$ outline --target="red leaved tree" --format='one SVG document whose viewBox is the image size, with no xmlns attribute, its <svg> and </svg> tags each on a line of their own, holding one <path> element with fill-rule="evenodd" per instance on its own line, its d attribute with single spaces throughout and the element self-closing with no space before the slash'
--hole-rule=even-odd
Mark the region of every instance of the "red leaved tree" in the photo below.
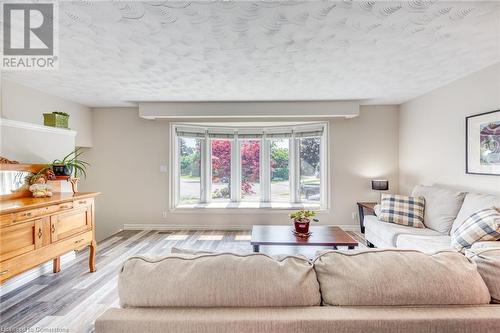
<svg viewBox="0 0 500 333">
<path fill-rule="evenodd" d="M 215 182 L 229 182 L 231 169 L 231 142 L 228 140 L 212 140 L 212 180 Z"/>
<path fill-rule="evenodd" d="M 242 181 L 241 188 L 243 192 L 248 194 L 253 193 L 252 185 L 251 183 L 259 181 L 260 169 L 260 141 L 256 140 L 248 140 L 243 143 L 241 147 L 241 159 Z M 229 183 L 231 170 L 231 141 L 227 140 L 212 140 L 212 177 L 214 182 L 218 182 Z"/>
</svg>

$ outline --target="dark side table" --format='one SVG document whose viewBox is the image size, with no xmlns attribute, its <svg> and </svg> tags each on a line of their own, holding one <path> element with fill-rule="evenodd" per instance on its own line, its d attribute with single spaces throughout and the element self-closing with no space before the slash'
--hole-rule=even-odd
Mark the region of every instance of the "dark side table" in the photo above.
<svg viewBox="0 0 500 333">
<path fill-rule="evenodd" d="M 360 227 L 362 233 L 365 233 L 364 220 L 365 213 L 368 213 L 370 215 L 375 215 L 374 210 L 375 205 L 379 204 L 375 202 L 357 202 L 359 219 Z"/>
</svg>

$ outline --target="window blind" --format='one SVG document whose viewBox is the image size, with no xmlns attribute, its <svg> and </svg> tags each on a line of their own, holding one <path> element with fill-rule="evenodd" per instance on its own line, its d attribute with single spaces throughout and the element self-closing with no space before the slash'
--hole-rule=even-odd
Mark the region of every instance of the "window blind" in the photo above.
<svg viewBox="0 0 500 333">
<path fill-rule="evenodd" d="M 241 139 L 259 139 L 263 137 L 263 132 L 258 130 L 244 130 L 244 129 L 238 131 L 238 138 Z"/>
<path fill-rule="evenodd" d="M 323 128 L 319 129 L 303 130 L 301 130 L 295 131 L 295 137 L 298 138 L 315 137 L 319 137 L 323 135 Z"/>
<path fill-rule="evenodd" d="M 179 127 L 177 128 L 176 129 L 176 135 L 180 137 L 191 138 L 205 138 L 205 130 L 201 128 L 185 128 Z"/>
<path fill-rule="evenodd" d="M 265 134 L 267 138 L 282 139 L 290 138 L 292 137 L 292 133 L 291 130 L 288 132 L 275 132 L 267 133 Z"/>
<path fill-rule="evenodd" d="M 234 139 L 235 133 L 233 132 L 229 132 L 217 131 L 215 130 L 211 131 L 209 130 L 208 134 L 209 138 L 216 139 Z"/>
</svg>

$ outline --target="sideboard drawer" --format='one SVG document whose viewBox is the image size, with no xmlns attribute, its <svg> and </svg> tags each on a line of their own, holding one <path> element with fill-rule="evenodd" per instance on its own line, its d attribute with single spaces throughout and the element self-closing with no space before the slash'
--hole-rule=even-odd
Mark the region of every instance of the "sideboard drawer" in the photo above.
<svg viewBox="0 0 500 333">
<path fill-rule="evenodd" d="M 61 211 L 71 209 L 73 208 L 73 202 L 65 202 L 67 203 L 62 203 L 58 205 L 58 211 Z"/>
<path fill-rule="evenodd" d="M 65 213 L 61 213 L 56 215 L 51 216 L 50 220 L 51 228 L 51 242 L 55 242 L 72 236 L 92 228 L 91 217 L 91 213 L 90 208 L 86 209 L 76 209 Z"/>
<path fill-rule="evenodd" d="M 41 210 L 39 209 L 31 209 L 33 210 L 28 210 L 20 212 L 14 214 L 14 219 L 15 221 L 19 221 L 31 219 L 41 215 Z"/>
<path fill-rule="evenodd" d="M 0 252 L 0 262 L 11 258 L 34 250 L 42 245 L 44 233 L 43 232 L 43 219 L 38 219 L 14 225 L 0 229 L 0 237 L 1 241 Z"/>
<path fill-rule="evenodd" d="M 73 208 L 73 202 L 69 201 L 71 202 L 62 203 L 60 204 L 47 206 L 39 209 L 40 216 L 41 215 L 43 215 L 56 213 L 61 211 L 68 210 Z"/>
<path fill-rule="evenodd" d="M 0 227 L 4 227 L 8 226 L 14 222 L 15 214 L 11 213 L 12 214 L 8 214 L 0 215 Z"/>
<path fill-rule="evenodd" d="M 74 249 L 79 250 L 89 245 L 93 239 L 93 234 L 91 231 L 87 231 L 89 232 L 82 233 L 75 236 L 63 242 L 68 243 L 68 251 Z"/>
<path fill-rule="evenodd" d="M 58 211 L 59 211 L 59 205 L 53 205 L 49 206 L 43 207 L 39 209 L 39 215 L 44 215 L 54 213 Z"/>
<path fill-rule="evenodd" d="M 76 208 L 80 207 L 89 206 L 93 203 L 93 199 L 92 198 L 88 198 L 86 199 L 82 199 L 76 200 L 73 202 L 73 206 Z"/>
</svg>

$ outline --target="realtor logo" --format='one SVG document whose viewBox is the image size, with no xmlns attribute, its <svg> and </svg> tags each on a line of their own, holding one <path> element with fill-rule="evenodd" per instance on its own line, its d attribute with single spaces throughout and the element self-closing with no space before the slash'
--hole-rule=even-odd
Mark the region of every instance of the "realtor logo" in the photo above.
<svg viewBox="0 0 500 333">
<path fill-rule="evenodd" d="M 56 30 L 57 24 L 56 18 L 57 8 L 57 3 L 3 3 L 3 49 L 1 67 L 4 70 L 28 70 L 55 69 L 58 63 L 56 51 L 57 49 Z"/>
</svg>

